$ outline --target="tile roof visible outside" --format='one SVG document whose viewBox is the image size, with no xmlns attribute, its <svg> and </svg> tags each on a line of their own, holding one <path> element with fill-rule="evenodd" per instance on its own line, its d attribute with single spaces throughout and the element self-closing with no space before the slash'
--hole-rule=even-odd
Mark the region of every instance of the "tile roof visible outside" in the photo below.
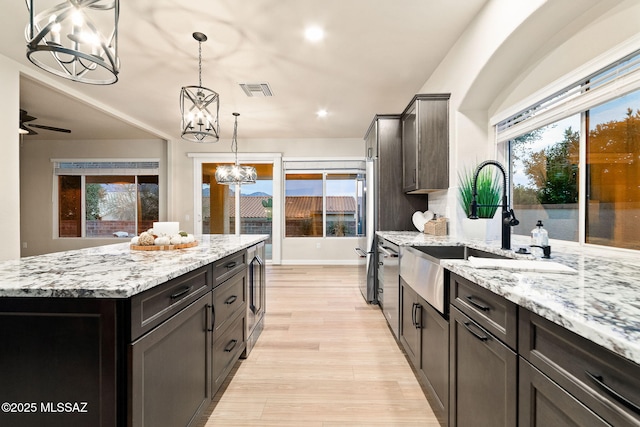
<svg viewBox="0 0 640 427">
<path fill-rule="evenodd" d="M 285 199 L 285 210 L 288 218 L 305 218 L 312 214 L 322 214 L 322 196 L 287 196 Z M 240 198 L 241 208 L 241 213 L 243 218 L 265 218 L 265 208 L 261 202 L 271 199 L 271 196 L 243 196 Z M 338 214 L 353 215 L 356 211 L 356 201 L 354 197 L 348 196 L 327 196 L 327 214 Z M 232 198 L 229 203 L 229 215 L 235 218 L 235 205 Z"/>
</svg>

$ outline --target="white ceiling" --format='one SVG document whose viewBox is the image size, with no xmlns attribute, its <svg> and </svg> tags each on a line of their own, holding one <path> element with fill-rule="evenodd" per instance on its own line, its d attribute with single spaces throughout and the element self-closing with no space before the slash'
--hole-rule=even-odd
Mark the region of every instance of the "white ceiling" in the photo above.
<svg viewBox="0 0 640 427">
<path fill-rule="evenodd" d="M 39 119 L 33 123 L 72 129 L 70 135 L 39 129 L 37 139 L 60 139 L 149 138 L 148 130 L 160 137 L 180 139 L 179 94 L 182 86 L 198 84 L 198 43 L 191 37 L 194 30 L 207 34 L 209 40 L 202 45 L 203 68 L 202 84 L 220 93 L 221 138 L 231 137 L 234 110 L 241 113 L 238 130 L 240 138 L 362 138 L 374 114 L 400 113 L 487 0 L 189 0 L 124 0 L 120 2 L 119 43 L 121 66 L 118 83 L 106 87 L 71 82 L 39 70 L 27 60 L 24 33 L 29 14 L 23 0 L 4 2 L 0 19 L 1 53 L 52 79 L 57 87 L 52 88 L 25 76 L 21 80 L 20 106 Z M 247 97 L 238 84 L 268 82 L 275 96 L 268 98 Z M 326 39 L 318 44 L 311 44 L 302 37 L 305 27 L 311 23 L 325 27 Z M 98 110 L 65 94 L 66 88 L 90 100 L 97 100 L 103 106 Z M 322 107 L 330 114 L 322 120 L 314 114 Z M 122 121 L 143 125 L 144 131 Z"/>
</svg>

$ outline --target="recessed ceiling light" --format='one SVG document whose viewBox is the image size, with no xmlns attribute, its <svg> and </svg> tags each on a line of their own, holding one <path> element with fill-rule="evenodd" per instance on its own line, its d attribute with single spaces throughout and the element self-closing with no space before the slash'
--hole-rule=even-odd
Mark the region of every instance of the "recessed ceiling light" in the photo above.
<svg viewBox="0 0 640 427">
<path fill-rule="evenodd" d="M 321 118 L 326 117 L 328 115 L 328 111 L 324 109 L 323 109 L 316 111 L 316 115 Z"/>
<path fill-rule="evenodd" d="M 321 27 L 317 26 L 310 26 L 306 28 L 305 33 L 305 37 L 308 41 L 313 42 L 318 42 L 324 39 L 325 34 L 323 29 Z"/>
</svg>

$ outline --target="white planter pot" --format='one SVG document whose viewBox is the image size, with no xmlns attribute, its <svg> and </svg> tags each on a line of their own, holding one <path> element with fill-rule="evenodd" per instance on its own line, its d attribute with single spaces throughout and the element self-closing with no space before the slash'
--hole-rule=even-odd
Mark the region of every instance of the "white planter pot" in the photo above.
<svg viewBox="0 0 640 427">
<path fill-rule="evenodd" d="M 493 219 L 481 219 L 473 220 L 466 218 L 462 218 L 462 236 L 466 239 L 477 240 L 485 242 L 501 240 L 501 213 L 497 212 Z"/>
</svg>

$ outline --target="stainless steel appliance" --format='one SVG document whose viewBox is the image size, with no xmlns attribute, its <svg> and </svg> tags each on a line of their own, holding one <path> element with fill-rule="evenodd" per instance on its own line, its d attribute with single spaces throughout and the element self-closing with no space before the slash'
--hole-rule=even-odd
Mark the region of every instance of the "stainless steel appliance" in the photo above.
<svg viewBox="0 0 640 427">
<path fill-rule="evenodd" d="M 242 356 L 247 357 L 251 351 L 263 329 L 266 300 L 266 294 L 265 289 L 266 283 L 264 257 L 265 255 L 265 249 L 264 242 L 257 245 L 253 246 L 247 250 L 247 300 L 246 329 L 246 349 Z"/>
<path fill-rule="evenodd" d="M 390 327 L 396 338 L 399 338 L 399 259 L 399 250 L 398 246 L 384 239 L 380 238 L 378 241 L 378 299 L 385 317 Z"/>
<path fill-rule="evenodd" d="M 440 264 L 439 259 L 416 248 L 412 247 L 401 247 L 400 277 L 421 297 L 428 303 L 442 314 L 445 314 L 445 296 L 446 284 L 444 278 L 444 269 Z M 460 247 L 461 254 L 458 258 L 463 258 L 464 247 Z"/>
</svg>

